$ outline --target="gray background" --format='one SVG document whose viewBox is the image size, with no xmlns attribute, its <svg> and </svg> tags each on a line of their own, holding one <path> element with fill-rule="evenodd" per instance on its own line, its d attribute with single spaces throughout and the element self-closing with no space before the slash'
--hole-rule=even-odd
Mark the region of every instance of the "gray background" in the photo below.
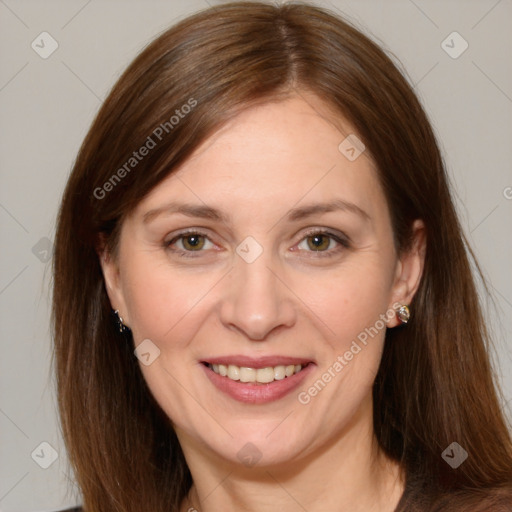
<svg viewBox="0 0 512 512">
<path fill-rule="evenodd" d="M 0 276 L 1 339 L 0 376 L 0 510 L 5 511 L 33 511 L 57 509 L 80 501 L 76 489 L 66 476 L 67 462 L 59 431 L 51 369 L 49 317 L 51 247 L 58 203 L 78 149 L 99 106 L 120 73 L 145 44 L 171 24 L 208 5 L 206 1 L 46 1 L 0 0 L 0 166 L 0 223 L 1 227 Z M 509 415 L 512 396 L 512 314 L 512 244 L 510 224 L 512 209 L 512 61 L 509 57 L 512 44 L 512 1 L 472 0 L 431 1 L 425 0 L 367 1 L 344 0 L 316 3 L 342 12 L 400 59 L 428 112 L 440 140 L 453 186 L 462 223 L 489 281 L 495 306 L 484 298 L 497 349 L 495 360 L 505 394 L 504 407 Z M 30 45 L 45 30 L 58 42 L 58 49 L 45 60 Z M 455 30 L 468 42 L 469 48 L 455 59 L 444 51 L 459 52 L 464 42 L 449 37 L 443 50 L 441 43 Z M 40 443 L 49 442 L 59 457 L 47 470 L 39 466 L 50 461 L 50 450 Z"/>
</svg>

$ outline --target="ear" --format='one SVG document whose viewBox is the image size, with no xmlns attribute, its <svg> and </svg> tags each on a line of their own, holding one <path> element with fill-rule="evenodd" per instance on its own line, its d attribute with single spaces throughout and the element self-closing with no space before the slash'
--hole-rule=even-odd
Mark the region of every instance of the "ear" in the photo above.
<svg viewBox="0 0 512 512">
<path fill-rule="evenodd" d="M 409 305 L 412 301 L 418 288 L 423 272 L 427 241 L 425 227 L 423 221 L 418 219 L 414 221 L 412 229 L 413 233 L 413 240 L 410 249 L 402 254 L 397 263 L 390 303 L 387 308 L 396 311 L 398 305 Z M 394 327 L 400 324 L 396 314 L 388 321 L 388 327 Z"/>
<path fill-rule="evenodd" d="M 121 284 L 121 280 L 118 262 L 116 257 L 109 251 L 103 240 L 102 240 L 97 248 L 97 251 L 104 279 L 106 289 L 111 305 L 112 309 L 119 311 L 119 316 L 122 317 L 124 325 L 129 326 L 129 322 L 128 313 Z"/>
</svg>

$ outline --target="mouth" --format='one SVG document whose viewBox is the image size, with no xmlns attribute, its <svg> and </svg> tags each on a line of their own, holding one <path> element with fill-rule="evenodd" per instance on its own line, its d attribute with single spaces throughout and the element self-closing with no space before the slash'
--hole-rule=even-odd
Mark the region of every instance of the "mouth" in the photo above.
<svg viewBox="0 0 512 512">
<path fill-rule="evenodd" d="M 212 358 L 201 362 L 207 377 L 217 390 L 238 401 L 248 404 L 263 404 L 283 398 L 303 383 L 309 374 L 314 371 L 316 365 L 313 361 L 295 358 L 283 357 L 272 357 L 250 358 L 239 356 L 228 356 L 221 358 Z"/>
<path fill-rule="evenodd" d="M 239 366 L 232 364 L 221 364 L 204 362 L 202 363 L 216 374 L 231 380 L 247 384 L 260 385 L 267 384 L 289 378 L 305 369 L 311 363 L 297 364 L 269 366 L 261 368 L 255 368 L 244 366 Z"/>
</svg>

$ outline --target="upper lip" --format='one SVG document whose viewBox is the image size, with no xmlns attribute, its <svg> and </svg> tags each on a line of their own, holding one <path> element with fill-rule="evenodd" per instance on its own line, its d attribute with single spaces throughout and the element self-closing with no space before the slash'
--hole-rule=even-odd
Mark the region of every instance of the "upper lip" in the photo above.
<svg viewBox="0 0 512 512">
<path fill-rule="evenodd" d="M 228 356 L 221 356 L 202 359 L 202 363 L 233 365 L 240 367 L 245 367 L 257 369 L 269 367 L 293 365 L 301 365 L 303 366 L 314 361 L 306 358 L 273 355 L 265 356 L 253 357 L 241 355 L 230 355 Z"/>
</svg>

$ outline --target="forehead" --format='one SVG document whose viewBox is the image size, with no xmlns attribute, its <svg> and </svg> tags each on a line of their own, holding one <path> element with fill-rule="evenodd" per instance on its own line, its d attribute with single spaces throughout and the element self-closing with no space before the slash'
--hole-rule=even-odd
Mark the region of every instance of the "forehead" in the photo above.
<svg viewBox="0 0 512 512">
<path fill-rule="evenodd" d="M 277 102 L 268 103 L 247 109 L 234 118 L 197 148 L 191 157 L 172 174 L 161 182 L 142 202 L 137 209 L 139 213 L 155 207 L 164 202 L 184 198 L 220 209 L 244 211 L 254 214 L 272 210 L 278 213 L 279 207 L 298 205 L 302 202 L 329 201 L 335 197 L 356 203 L 366 211 L 382 207 L 384 200 L 372 159 L 365 150 L 356 159 L 346 157 L 346 138 L 355 136 L 353 127 L 314 96 L 305 97 L 301 95 Z"/>
</svg>

